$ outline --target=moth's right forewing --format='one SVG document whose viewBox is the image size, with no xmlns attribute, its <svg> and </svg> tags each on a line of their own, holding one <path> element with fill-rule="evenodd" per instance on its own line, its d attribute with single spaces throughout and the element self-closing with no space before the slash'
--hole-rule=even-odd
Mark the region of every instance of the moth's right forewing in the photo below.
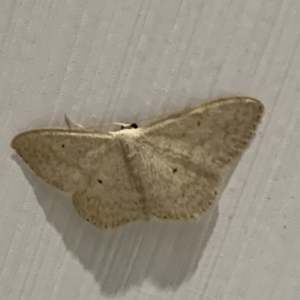
<svg viewBox="0 0 300 300">
<path fill-rule="evenodd" d="M 243 153 L 254 137 L 257 127 L 260 122 L 264 112 L 264 107 L 260 101 L 247 97 L 235 97 L 233 98 L 226 98 L 203 104 L 193 109 L 186 110 L 182 114 L 178 113 L 171 116 L 146 128 L 145 135 L 151 143 L 168 151 L 172 151 L 190 158 L 192 161 L 200 166 L 204 164 L 214 166 L 219 170 Z"/>
</svg>

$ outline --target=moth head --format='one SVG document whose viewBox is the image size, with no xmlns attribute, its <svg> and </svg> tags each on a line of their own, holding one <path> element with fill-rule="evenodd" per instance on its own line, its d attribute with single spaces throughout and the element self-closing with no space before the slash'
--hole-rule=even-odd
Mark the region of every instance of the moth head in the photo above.
<svg viewBox="0 0 300 300">
<path fill-rule="evenodd" d="M 138 127 L 139 126 L 135 123 L 130 123 L 132 124 L 127 124 L 121 125 L 121 130 L 128 129 L 137 129 Z"/>
</svg>

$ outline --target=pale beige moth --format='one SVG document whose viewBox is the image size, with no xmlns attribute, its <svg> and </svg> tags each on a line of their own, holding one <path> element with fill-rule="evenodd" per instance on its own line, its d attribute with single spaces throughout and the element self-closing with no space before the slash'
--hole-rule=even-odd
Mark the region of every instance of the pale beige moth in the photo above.
<svg viewBox="0 0 300 300">
<path fill-rule="evenodd" d="M 75 129 L 40 129 L 23 132 L 13 139 L 12 146 L 36 175 L 52 186 L 70 194 L 76 211 L 87 221 L 100 228 L 116 227 L 134 220 L 166 219 L 177 220 L 197 218 L 215 204 L 220 192 L 222 172 L 233 161 L 241 156 L 253 139 L 264 112 L 264 105 L 259 101 L 249 97 L 230 97 L 216 100 L 173 114 L 150 123 L 146 127 L 136 128 L 136 124 L 123 126 L 121 131 L 102 133 L 97 130 L 89 129 L 79 126 Z"/>
</svg>

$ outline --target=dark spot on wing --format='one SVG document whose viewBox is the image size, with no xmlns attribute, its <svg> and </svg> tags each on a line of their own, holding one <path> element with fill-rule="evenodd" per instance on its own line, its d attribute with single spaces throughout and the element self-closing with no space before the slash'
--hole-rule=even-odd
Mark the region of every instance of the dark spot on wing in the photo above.
<svg viewBox="0 0 300 300">
<path fill-rule="evenodd" d="M 176 173 L 177 172 L 177 168 L 174 168 L 173 171 L 173 173 Z"/>
<path fill-rule="evenodd" d="M 102 180 L 98 179 L 97 180 L 101 185 L 103 183 Z"/>
</svg>

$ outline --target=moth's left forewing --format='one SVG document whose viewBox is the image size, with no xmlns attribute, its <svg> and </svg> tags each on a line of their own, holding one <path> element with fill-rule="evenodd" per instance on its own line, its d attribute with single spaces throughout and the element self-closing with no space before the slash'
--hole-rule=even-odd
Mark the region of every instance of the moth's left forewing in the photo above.
<svg viewBox="0 0 300 300">
<path fill-rule="evenodd" d="M 16 136 L 12 141 L 11 145 L 28 166 L 32 169 L 35 174 L 51 185 L 65 192 L 73 192 L 81 185 L 85 185 L 95 170 L 100 160 L 104 159 L 114 145 L 113 139 L 108 135 L 102 135 L 95 133 L 87 133 L 76 130 L 50 129 L 41 129 L 24 132 Z"/>
</svg>

